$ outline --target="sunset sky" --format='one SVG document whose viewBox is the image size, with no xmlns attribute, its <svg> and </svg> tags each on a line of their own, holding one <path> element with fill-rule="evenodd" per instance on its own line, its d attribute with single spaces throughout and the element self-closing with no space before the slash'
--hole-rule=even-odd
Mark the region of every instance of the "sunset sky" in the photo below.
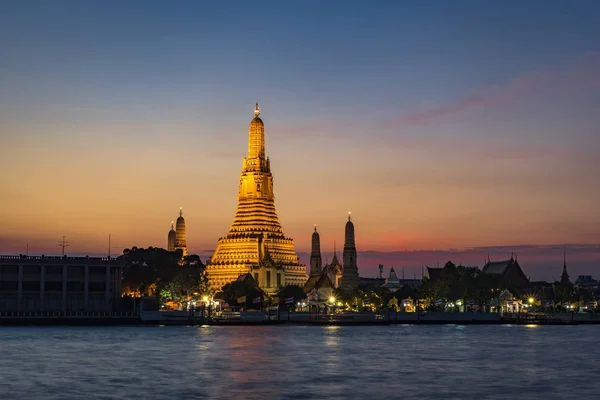
<svg viewBox="0 0 600 400">
<path fill-rule="evenodd" d="M 468 1 L 332 1 L 237 1 L 215 2 L 183 1 L 5 1 L 0 4 L 0 234 L 0 254 L 26 253 L 61 253 L 57 243 L 64 234 L 70 243 L 68 254 L 106 254 L 111 233 L 114 254 L 132 245 L 165 247 L 170 224 L 183 206 L 189 251 L 208 257 L 233 220 L 241 164 L 247 148 L 247 132 L 255 101 L 260 103 L 274 178 L 277 210 L 285 232 L 294 239 L 304 263 L 314 223 L 318 226 L 324 251 L 331 252 L 334 240 L 342 247 L 344 223 L 350 209 L 355 222 L 361 275 L 374 275 L 377 263 L 406 267 L 410 274 L 420 274 L 421 264 L 453 261 L 481 265 L 488 251 L 498 258 L 510 258 L 510 251 L 519 251 L 519 261 L 532 278 L 550 279 L 561 274 L 563 244 L 571 245 L 569 271 L 600 275 L 600 147 L 600 1 Z"/>
</svg>

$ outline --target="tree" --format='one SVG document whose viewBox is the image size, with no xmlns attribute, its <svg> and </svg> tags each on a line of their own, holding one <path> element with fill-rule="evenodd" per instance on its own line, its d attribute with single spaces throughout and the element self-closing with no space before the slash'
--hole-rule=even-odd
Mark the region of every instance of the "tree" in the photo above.
<svg viewBox="0 0 600 400">
<path fill-rule="evenodd" d="M 123 271 L 123 279 L 122 283 L 123 293 L 137 297 L 157 295 L 162 298 L 167 298 L 165 289 L 171 293 L 170 300 L 178 298 L 191 291 L 192 286 L 196 288 L 196 292 L 206 293 L 209 289 L 207 280 L 204 273 L 205 267 L 197 255 L 190 255 L 184 258 L 181 251 L 171 252 L 161 248 L 148 247 L 147 249 L 135 247 L 125 249 L 119 258 L 125 260 L 125 267 Z"/>
<path fill-rule="evenodd" d="M 247 308 L 260 309 L 262 305 L 261 303 L 253 303 L 253 299 L 260 297 L 264 300 L 266 296 L 263 291 L 258 286 L 255 280 L 250 277 L 243 280 L 237 280 L 224 285 L 221 292 L 219 292 L 216 296 L 231 305 L 247 306 Z M 238 299 L 242 297 L 247 297 L 245 302 L 238 303 Z"/>
<path fill-rule="evenodd" d="M 280 289 L 278 293 L 279 304 L 285 304 L 287 299 L 293 298 L 294 305 L 295 304 L 307 298 L 307 296 L 302 287 L 294 285 L 289 285 Z"/>
</svg>

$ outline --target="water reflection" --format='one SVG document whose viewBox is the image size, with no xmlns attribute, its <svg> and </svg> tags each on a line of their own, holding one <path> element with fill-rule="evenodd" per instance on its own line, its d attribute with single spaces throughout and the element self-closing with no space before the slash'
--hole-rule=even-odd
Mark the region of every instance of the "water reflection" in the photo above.
<svg viewBox="0 0 600 400">
<path fill-rule="evenodd" d="M 426 326 L 400 325 L 387 327 L 304 327 L 300 326 L 254 327 L 130 328 L 0 328 L 0 371 L 1 399 L 67 399 L 124 398 L 167 399 L 263 399 L 366 399 L 373 398 L 432 399 L 449 398 L 472 399 L 540 398 L 545 399 L 597 399 L 596 362 L 600 354 L 597 344 L 598 327 L 592 326 L 467 326 Z"/>
</svg>

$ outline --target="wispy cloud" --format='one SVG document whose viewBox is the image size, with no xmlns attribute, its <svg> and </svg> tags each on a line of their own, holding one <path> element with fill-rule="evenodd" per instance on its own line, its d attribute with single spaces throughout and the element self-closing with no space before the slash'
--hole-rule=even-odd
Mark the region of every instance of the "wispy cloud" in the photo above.
<svg viewBox="0 0 600 400">
<path fill-rule="evenodd" d="M 450 117 L 461 117 L 471 111 L 514 104 L 531 92 L 546 86 L 562 89 L 566 87 L 578 87 L 589 88 L 600 84 L 600 54 L 594 53 L 588 53 L 563 65 L 555 66 L 528 72 L 514 78 L 506 84 L 482 88 L 464 97 L 432 109 L 407 112 L 383 122 L 384 128 L 391 128 L 399 126 L 405 126 L 422 125 L 430 123 L 453 121 Z"/>
</svg>

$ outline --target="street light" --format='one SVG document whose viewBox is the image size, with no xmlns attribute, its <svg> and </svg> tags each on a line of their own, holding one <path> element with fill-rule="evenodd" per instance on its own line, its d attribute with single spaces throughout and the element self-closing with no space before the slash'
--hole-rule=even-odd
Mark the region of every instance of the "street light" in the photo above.
<svg viewBox="0 0 600 400">
<path fill-rule="evenodd" d="M 529 297 L 528 300 L 529 304 L 533 304 L 534 303 L 534 299 L 533 297 Z"/>
<path fill-rule="evenodd" d="M 332 304 L 334 304 L 336 299 L 334 299 L 336 298 L 332 296 L 329 298 L 329 302 Z"/>
<path fill-rule="evenodd" d="M 206 296 L 202 296 L 204 297 L 202 298 L 205 303 L 208 302 L 208 296 L 204 295 Z"/>
</svg>

